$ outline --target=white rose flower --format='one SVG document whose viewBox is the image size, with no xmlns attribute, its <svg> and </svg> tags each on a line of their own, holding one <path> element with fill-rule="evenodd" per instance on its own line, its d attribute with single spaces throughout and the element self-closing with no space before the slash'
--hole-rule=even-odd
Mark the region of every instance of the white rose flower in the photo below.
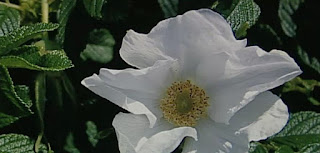
<svg viewBox="0 0 320 153">
<path fill-rule="evenodd" d="M 266 52 L 257 46 L 246 47 L 246 40 L 236 40 L 229 25 L 222 16 L 208 9 L 201 9 L 194 11 L 189 11 L 182 15 L 159 22 L 148 34 L 140 34 L 129 30 L 123 40 L 120 54 L 123 60 L 138 69 L 113 70 L 102 68 L 99 74 L 84 79 L 81 83 L 95 93 L 107 99 L 130 112 L 117 114 L 113 121 L 118 140 L 120 152 L 125 153 L 170 153 L 184 140 L 183 153 L 248 152 L 249 142 L 264 139 L 280 131 L 285 125 L 288 119 L 288 109 L 281 99 L 267 90 L 274 88 L 292 79 L 301 73 L 299 66 L 285 52 L 277 50 Z"/>
</svg>

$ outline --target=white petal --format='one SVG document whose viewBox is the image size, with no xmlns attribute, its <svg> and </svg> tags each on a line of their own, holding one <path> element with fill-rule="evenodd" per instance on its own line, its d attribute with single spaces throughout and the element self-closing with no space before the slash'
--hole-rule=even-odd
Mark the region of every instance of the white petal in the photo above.
<svg viewBox="0 0 320 153">
<path fill-rule="evenodd" d="M 190 127 L 184 127 L 174 128 L 173 125 L 162 119 L 159 120 L 153 128 L 149 128 L 148 120 L 145 116 L 141 115 L 136 115 L 130 114 L 120 113 L 114 118 L 113 125 L 115 129 L 118 139 L 120 152 L 123 153 L 135 152 L 140 153 L 159 153 L 172 152 L 180 143 L 184 137 L 188 136 L 197 139 L 197 134 L 195 129 Z"/>
<path fill-rule="evenodd" d="M 251 102 L 246 106 L 239 111 L 231 118 L 230 122 L 230 126 L 234 127 L 239 129 L 239 132 L 244 132 L 248 134 L 249 141 L 258 141 L 264 139 L 277 133 L 286 125 L 289 116 L 287 107 L 280 98 L 268 91 L 260 94 Z"/>
<path fill-rule="evenodd" d="M 209 119 L 208 119 L 200 121 L 197 125 L 196 128 L 198 135 L 198 141 L 193 140 L 188 138 L 185 141 L 183 148 L 183 153 L 214 153 L 218 152 L 223 153 L 230 153 L 228 152 L 237 153 L 243 153 L 248 151 L 248 146 L 249 142 L 247 139 L 247 135 L 244 133 L 238 133 L 225 124 L 215 123 L 211 120 Z"/>
<path fill-rule="evenodd" d="M 276 50 L 268 53 L 257 47 L 253 46 L 238 51 L 231 55 L 226 64 L 224 76 L 219 85 L 212 85 L 208 91 L 213 98 L 211 98 L 211 104 L 209 110 L 210 116 L 214 121 L 227 124 L 231 117 L 239 110 L 255 98 L 254 97 L 260 93 L 276 87 L 292 79 L 301 73 L 299 66 L 295 63 L 293 59 L 284 52 Z"/>
<path fill-rule="evenodd" d="M 169 59 L 167 58 L 179 59 L 179 62 L 187 68 L 194 67 L 201 58 L 212 52 L 225 52 L 238 50 L 246 46 L 246 40 L 239 41 L 235 39 L 231 29 L 229 25 L 222 16 L 208 9 L 197 10 L 189 11 L 182 15 L 164 20 L 158 23 L 151 31 L 148 35 L 139 34 L 129 31 L 125 37 L 120 52 L 121 57 L 128 63 L 139 68 L 150 66 L 157 60 L 162 59 Z"/>
<path fill-rule="evenodd" d="M 223 76 L 225 70 L 225 66 L 227 61 L 230 56 L 227 53 L 223 52 L 221 53 L 214 53 L 209 55 L 201 60 L 199 64 L 196 69 L 195 74 L 195 79 L 196 83 L 205 89 L 208 88 L 210 89 L 211 86 L 214 86 L 215 82 L 218 82 Z"/>
<path fill-rule="evenodd" d="M 176 61 L 157 61 L 154 66 L 139 70 L 131 69 L 119 70 L 101 69 L 99 75 L 94 74 L 93 76 L 86 78 L 82 81 L 82 84 L 97 94 L 107 99 L 132 113 L 137 114 L 146 114 L 150 121 L 150 126 L 152 127 L 156 121 L 157 117 L 161 117 L 162 114 L 159 108 L 159 102 L 161 97 L 165 93 L 167 86 L 169 86 L 175 78 L 176 69 L 175 66 Z"/>
<path fill-rule="evenodd" d="M 129 30 L 123 39 L 122 44 L 120 51 L 120 55 L 125 62 L 129 64 L 138 68 L 144 68 L 152 66 L 155 62 L 155 61 L 160 60 L 172 59 L 173 58 L 167 56 L 155 46 L 155 41 L 147 37 L 147 35 L 137 33 L 132 30 Z"/>
</svg>

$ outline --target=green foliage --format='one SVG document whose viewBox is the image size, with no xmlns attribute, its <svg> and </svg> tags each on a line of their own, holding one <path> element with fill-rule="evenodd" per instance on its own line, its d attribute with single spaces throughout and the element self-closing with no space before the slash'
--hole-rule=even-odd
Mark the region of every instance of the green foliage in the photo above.
<svg viewBox="0 0 320 153">
<path fill-rule="evenodd" d="M 2 36 L 6 35 L 16 29 L 20 27 L 20 15 L 18 11 L 7 7 L 5 6 L 0 5 L 0 36 Z"/>
<path fill-rule="evenodd" d="M 57 15 L 57 20 L 59 24 L 58 33 L 56 36 L 56 38 L 57 42 L 61 45 L 63 45 L 65 38 L 65 31 L 68 20 L 71 12 L 75 6 L 76 2 L 76 0 L 62 0 L 62 3 L 61 1 L 60 6 Z"/>
<path fill-rule="evenodd" d="M 13 116 L 5 114 L 0 112 L 0 128 L 4 127 L 13 123 L 19 119 L 18 117 Z"/>
<path fill-rule="evenodd" d="M 96 137 L 98 133 L 97 128 L 94 122 L 90 121 L 87 121 L 86 124 L 87 129 L 86 130 L 86 134 L 88 135 L 88 139 L 92 146 L 95 147 L 97 145 L 98 141 L 98 139 Z"/>
<path fill-rule="evenodd" d="M 0 55 L 4 55 L 8 53 L 13 49 L 19 46 L 24 43 L 33 38 L 38 34 L 43 32 L 50 31 L 54 30 L 54 29 L 58 28 L 58 24 L 54 24 L 50 23 L 46 24 L 47 23 L 36 23 L 36 24 L 25 26 L 23 26 L 13 31 L 7 35 L 0 37 L 0 43 L 1 41 L 0 48 Z"/>
<path fill-rule="evenodd" d="M 35 144 L 35 148 L 36 152 L 38 151 L 40 147 L 40 143 L 44 132 L 44 117 L 46 98 L 46 75 L 43 73 L 39 73 L 35 81 L 35 104 L 39 121 L 38 125 L 40 126 L 40 132 L 37 139 Z"/>
<path fill-rule="evenodd" d="M 10 68 L 23 68 L 32 70 L 45 71 L 59 71 L 67 69 L 73 67 L 72 63 L 68 58 L 63 50 L 45 51 L 40 51 L 38 47 L 34 46 L 22 46 L 24 47 L 20 47 L 13 50 L 10 55 L 0 57 L 0 64 L 2 64 Z"/>
<path fill-rule="evenodd" d="M 279 3 L 278 15 L 280 19 L 281 26 L 285 34 L 290 37 L 294 37 L 296 34 L 297 25 L 294 23 L 291 17 L 294 13 L 304 1 L 305 0 L 280 0 Z"/>
<path fill-rule="evenodd" d="M 258 142 L 254 142 L 250 143 L 250 146 L 249 153 L 268 153 L 268 150 L 265 146 Z"/>
<path fill-rule="evenodd" d="M 26 90 L 22 91 L 22 89 L 17 90 L 20 91 L 17 93 L 13 84 L 12 80 L 6 67 L 0 64 L 0 92 L 4 95 L 0 97 L 4 99 L 1 103 L 1 105 L 2 105 L 0 110 L 3 112 L 10 110 L 10 113 L 12 113 L 18 116 L 24 116 L 33 113 L 30 108 L 30 98 L 28 98 L 26 93 L 22 93 L 25 92 L 26 92 Z M 18 94 L 19 92 L 21 96 L 22 94 L 22 97 L 21 98 Z"/>
<path fill-rule="evenodd" d="M 0 152 L 3 153 L 34 153 L 34 149 L 33 151 L 34 145 L 34 140 L 31 139 L 27 136 L 26 136 L 19 134 L 2 134 L 4 135 L 0 135 Z M 40 150 L 41 151 L 44 153 L 48 152 L 47 151 L 46 146 L 42 144 Z"/>
<path fill-rule="evenodd" d="M 303 50 L 300 46 L 298 46 L 297 51 L 298 54 L 300 58 L 303 62 L 305 64 L 316 71 L 319 75 L 320 73 L 320 63 L 318 59 L 314 57 L 310 57 L 307 53 L 307 52 Z"/>
<path fill-rule="evenodd" d="M 319 150 L 320 140 L 320 114 L 314 112 L 310 112 L 302 112 L 296 113 L 291 115 L 289 121 L 283 130 L 274 136 L 273 136 L 262 143 L 256 142 L 251 143 L 250 152 L 255 153 L 262 153 L 266 152 L 266 150 L 270 151 L 274 151 L 280 153 L 301 152 L 308 151 Z"/>
<path fill-rule="evenodd" d="M 164 17 L 167 18 L 172 17 L 177 15 L 178 9 L 179 0 L 158 0 L 158 2 L 164 14 Z"/>
<path fill-rule="evenodd" d="M 225 17 L 227 21 L 231 26 L 233 30 L 236 34 L 238 37 L 247 35 L 246 34 L 246 30 L 248 29 L 256 23 L 261 12 L 259 6 L 252 0 L 233 0 L 232 3 L 231 7 L 227 10 L 221 11 L 221 12 Z M 224 4 L 220 4 L 218 5 L 222 5 Z"/>
<path fill-rule="evenodd" d="M 84 60 L 90 59 L 96 62 L 103 63 L 107 63 L 112 60 L 113 56 L 113 47 L 115 43 L 115 41 L 113 37 L 107 29 L 94 29 L 90 34 L 89 38 L 89 42 L 86 46 L 85 50 L 82 53 L 81 51 L 80 57 Z"/>
<path fill-rule="evenodd" d="M 306 80 L 299 78 L 301 77 L 297 77 L 292 80 L 286 83 L 283 88 L 282 91 L 283 92 L 290 92 L 294 91 L 299 92 L 305 94 L 308 98 L 309 102 L 310 102 L 315 105 L 320 105 L 320 102 L 315 98 L 312 95 L 313 92 L 315 87 L 320 87 L 320 82 L 319 82 L 315 80 Z"/>
<path fill-rule="evenodd" d="M 74 143 L 74 138 L 72 133 L 69 133 L 66 139 L 66 144 L 65 142 L 64 150 L 69 153 L 80 153 L 80 152 L 76 147 Z"/>
<path fill-rule="evenodd" d="M 320 152 L 320 144 L 318 143 L 314 144 L 310 144 L 304 147 L 300 150 L 302 153 L 315 153 Z"/>
<path fill-rule="evenodd" d="M 300 135 L 307 135 L 320 134 L 320 114 L 313 112 L 298 112 L 300 113 L 296 113 L 290 116 L 290 119 L 285 128 L 279 133 L 274 137 L 277 137 L 293 136 Z"/>
<path fill-rule="evenodd" d="M 102 8 L 105 2 L 105 0 L 83 0 L 84 5 L 87 11 L 90 15 L 92 17 L 96 17 L 94 18 L 101 19 L 102 17 L 102 13 L 101 15 Z"/>
</svg>

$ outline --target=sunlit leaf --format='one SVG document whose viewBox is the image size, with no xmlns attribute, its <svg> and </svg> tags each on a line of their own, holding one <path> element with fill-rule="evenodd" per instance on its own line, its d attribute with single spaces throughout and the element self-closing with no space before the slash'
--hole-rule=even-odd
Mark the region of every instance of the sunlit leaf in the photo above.
<svg viewBox="0 0 320 153">
<path fill-rule="evenodd" d="M 107 63 L 112 60 L 113 56 L 113 47 L 115 43 L 115 41 L 113 37 L 108 30 L 104 29 L 100 29 L 98 30 L 96 29 L 90 33 L 89 42 L 86 46 L 85 50 L 82 53 L 81 51 L 80 57 L 84 60 L 90 59 L 96 62 L 103 63 Z"/>
<path fill-rule="evenodd" d="M 179 0 L 158 0 L 158 2 L 164 14 L 165 18 L 167 18 L 172 17 L 177 15 L 178 9 Z"/>
<path fill-rule="evenodd" d="M 38 34 L 43 32 L 50 31 L 54 30 L 54 29 L 58 28 L 58 24 L 46 23 L 39 23 L 35 24 L 26 26 L 23 26 L 13 31 L 7 35 L 0 37 L 0 43 L 1 41 L 0 48 L 0 55 L 4 55 L 8 53 L 13 49 L 17 47 L 26 42 L 34 37 Z"/>
<path fill-rule="evenodd" d="M 24 46 L 11 51 L 13 52 L 9 55 L 0 57 L 0 64 L 2 64 L 10 68 L 22 68 L 41 71 L 59 71 L 67 69 L 73 67 L 73 65 L 71 61 L 66 55 L 64 51 L 62 50 L 47 51 L 41 52 L 38 47 L 34 46 Z"/>
<path fill-rule="evenodd" d="M 19 134 L 2 134 L 4 135 L 0 135 L 0 152 L 3 153 L 34 153 L 34 140 L 31 139 L 27 136 Z M 45 150 L 47 150 L 45 145 L 41 145 L 41 146 L 40 150 L 44 153 L 48 152 Z"/>
<path fill-rule="evenodd" d="M 227 21 L 231 26 L 234 32 L 236 33 L 241 33 L 241 36 L 243 36 L 243 32 L 248 29 L 255 24 L 258 19 L 259 16 L 261 11 L 260 10 L 259 6 L 252 0 L 233 0 L 232 4 L 230 9 L 223 11 L 222 13 L 225 17 Z M 238 30 L 242 30 L 240 31 L 238 32 Z"/>
<path fill-rule="evenodd" d="M 61 1 L 60 6 L 57 15 L 57 19 L 59 24 L 58 33 L 56 37 L 57 42 L 61 45 L 63 45 L 65 38 L 65 32 L 67 23 L 71 12 L 75 6 L 76 4 L 76 0 L 62 0 L 62 3 Z"/>
<path fill-rule="evenodd" d="M 5 6 L 0 5 L 0 36 L 2 36 L 6 35 L 12 31 L 20 27 L 20 15 L 18 11 L 14 9 L 9 8 Z"/>
<path fill-rule="evenodd" d="M 305 0 L 280 0 L 279 3 L 278 15 L 280 19 L 281 23 L 281 26 L 285 34 L 290 37 L 294 37 L 296 34 L 297 25 L 294 23 L 291 17 L 294 13 L 304 1 Z"/>
</svg>

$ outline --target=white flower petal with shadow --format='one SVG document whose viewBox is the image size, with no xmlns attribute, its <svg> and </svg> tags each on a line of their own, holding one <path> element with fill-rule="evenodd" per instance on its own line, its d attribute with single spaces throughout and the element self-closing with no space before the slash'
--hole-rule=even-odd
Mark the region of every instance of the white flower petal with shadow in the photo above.
<svg viewBox="0 0 320 153">
<path fill-rule="evenodd" d="M 280 98 L 268 91 L 292 79 L 302 72 L 293 59 L 283 51 L 275 50 L 267 52 L 256 46 L 246 47 L 246 40 L 236 40 L 228 23 L 219 14 L 207 9 L 202 9 L 187 12 L 182 15 L 159 22 L 148 34 L 139 34 L 130 29 L 123 40 L 120 52 L 122 59 L 138 69 L 127 69 L 121 70 L 101 69 L 100 73 L 84 79 L 81 83 L 95 93 L 107 99 L 131 113 L 119 113 L 112 122 L 117 135 L 120 153 L 165 153 L 172 152 L 184 140 L 183 153 L 248 152 L 249 142 L 265 139 L 281 130 L 285 125 L 288 119 L 288 111 L 286 106 Z"/>
</svg>

